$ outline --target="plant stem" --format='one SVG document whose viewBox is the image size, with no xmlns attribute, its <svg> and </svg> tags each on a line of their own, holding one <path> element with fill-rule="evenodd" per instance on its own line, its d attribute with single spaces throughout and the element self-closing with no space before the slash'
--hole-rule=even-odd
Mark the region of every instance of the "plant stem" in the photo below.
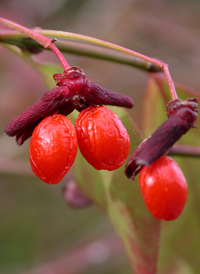
<svg viewBox="0 0 200 274">
<path fill-rule="evenodd" d="M 163 70 L 165 74 L 167 81 L 169 89 L 171 94 L 172 100 L 174 100 L 178 98 L 174 84 L 174 83 L 172 79 L 168 68 L 168 64 L 163 63 Z"/>
<path fill-rule="evenodd" d="M 1 23 L 7 26 L 12 29 L 16 30 L 25 35 L 31 38 L 36 41 L 40 44 L 44 46 L 44 48 L 48 48 L 52 50 L 56 55 L 61 63 L 64 69 L 64 70 L 68 68 L 69 66 L 69 65 L 62 54 L 59 50 L 53 43 L 55 40 L 54 38 L 53 40 L 51 39 L 46 37 L 39 33 L 27 28 L 9 20 L 5 19 L 0 17 L 0 23 Z"/>
<path fill-rule="evenodd" d="M 176 145 L 172 147 L 169 153 L 171 155 L 181 156 L 192 157 L 200 157 L 200 147 L 196 146 L 179 145 Z"/>
<path fill-rule="evenodd" d="M 65 71 L 69 66 L 69 65 L 68 63 L 61 52 L 60 51 L 53 43 L 53 41 L 49 46 L 49 47 L 55 54 L 58 58 L 62 65 Z"/>
<path fill-rule="evenodd" d="M 133 56 L 141 59 L 156 65 L 162 69 L 166 77 L 170 92 L 172 99 L 173 100 L 178 98 L 174 85 L 173 81 L 170 74 L 168 67 L 168 64 L 165 63 L 159 60 L 146 56 L 142 54 L 115 44 L 108 42 L 95 38 L 83 35 L 66 32 L 58 31 L 53 31 L 54 35 L 56 35 L 56 37 L 65 38 L 75 39 L 78 40 L 91 43 L 118 51 L 129 54 Z M 48 35 L 52 34 L 52 30 L 46 31 L 40 31 L 40 33 L 44 33 L 44 35 Z"/>
<path fill-rule="evenodd" d="M 144 55 L 140 53 L 134 51 L 115 44 L 108 42 L 95 38 L 83 35 L 60 31 L 44 30 L 40 30 L 38 29 L 33 33 L 42 34 L 46 36 L 51 36 L 59 38 L 72 39 L 73 39 L 89 43 L 95 45 L 93 44 L 100 46 L 118 51 L 118 52 L 122 52 L 138 58 L 160 67 L 163 71 L 166 77 L 172 100 L 176 99 L 178 98 L 174 85 L 173 81 L 168 68 L 168 64 L 165 63 L 161 61 Z M 13 28 L 13 23 L 17 26 L 19 26 L 18 24 L 14 23 L 5 19 L 0 18 L 0 21 L 8 26 L 21 32 L 28 36 L 37 41 L 41 44 L 41 40 L 40 42 L 32 36 L 28 35 L 28 34 L 29 33 L 20 31 L 21 27 L 22 26 Z M 49 38 L 47 45 L 45 48 L 50 47 L 48 44 L 53 45 L 52 40 L 50 40 Z M 59 57 L 58 57 L 62 63 L 63 67 L 65 67 L 65 65 L 63 65 L 63 60 Z M 54 51 L 55 51 L 54 47 L 50 48 Z M 55 52 L 56 55 L 59 56 L 59 54 Z M 9 37 L 9 34 L 6 36 Z M 32 30 L 26 29 L 30 31 Z M 7 20 L 9 23 L 8 25 Z M 25 29 L 27 28 L 22 27 Z M 49 39 L 51 42 L 50 44 Z"/>
<path fill-rule="evenodd" d="M 104 48 L 94 45 L 83 43 L 78 42 L 80 41 L 57 40 L 55 44 L 61 52 L 73 54 L 81 56 L 85 56 L 94 58 L 102 60 L 110 61 L 131 66 L 145 71 L 151 73 L 160 72 L 164 71 L 161 68 L 153 64 L 133 56 L 110 49 Z M 21 37 L 16 36 L 16 32 L 13 32 L 13 36 L 8 36 L 8 33 L 2 33 L 0 30 L 0 42 L 6 44 L 14 45 L 22 49 L 30 48 L 35 49 L 42 49 L 42 46 L 35 41 L 29 38 Z"/>
</svg>

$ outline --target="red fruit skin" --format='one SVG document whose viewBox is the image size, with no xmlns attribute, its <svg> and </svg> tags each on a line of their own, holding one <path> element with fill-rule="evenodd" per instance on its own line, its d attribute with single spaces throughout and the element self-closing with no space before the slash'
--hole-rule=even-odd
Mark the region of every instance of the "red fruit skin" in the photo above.
<svg viewBox="0 0 200 274">
<path fill-rule="evenodd" d="M 173 220 L 177 219 L 182 212 L 187 200 L 188 193 L 188 189 L 186 180 L 179 166 L 175 161 L 170 158 L 166 156 L 163 156 L 149 166 L 144 166 L 141 171 L 139 177 L 139 184 L 143 197 L 145 203 L 150 212 L 158 219 L 168 220 Z"/>
<path fill-rule="evenodd" d="M 34 130 L 31 139 L 29 150 L 29 155 L 31 167 L 35 175 L 45 182 L 49 184 L 55 184 L 59 182 L 69 170 L 73 163 L 76 157 L 78 146 L 77 138 L 74 126 L 68 118 L 60 114 L 55 114 L 52 116 L 46 117 Z"/>
<path fill-rule="evenodd" d="M 122 166 L 126 159 L 127 159 L 130 147 L 130 139 L 126 129 L 117 115 L 105 107 L 103 106 L 95 107 L 91 106 L 80 112 L 75 124 L 75 128 L 77 133 L 79 148 L 81 152 L 84 157 L 95 169 L 99 170 L 103 169 L 111 171 L 116 169 Z"/>
</svg>

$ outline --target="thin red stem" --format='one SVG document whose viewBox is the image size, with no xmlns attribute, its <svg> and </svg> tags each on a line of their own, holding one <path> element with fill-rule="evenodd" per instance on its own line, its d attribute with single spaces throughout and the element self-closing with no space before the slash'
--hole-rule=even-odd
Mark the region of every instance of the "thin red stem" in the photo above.
<svg viewBox="0 0 200 274">
<path fill-rule="evenodd" d="M 172 99 L 177 99 L 178 97 L 175 89 L 174 84 L 172 79 L 168 68 L 168 64 L 165 63 L 161 61 L 144 55 L 126 48 L 98 39 L 95 38 L 82 35 L 70 33 L 67 33 L 67 37 L 66 37 L 66 33 L 57 31 L 58 34 L 62 34 L 63 38 L 68 38 L 76 39 L 87 42 L 99 45 L 129 54 L 153 64 L 156 65 L 162 69 L 166 77 Z M 5 19 L 1 18 L 0 17 L 0 22 L 8 26 L 13 29 L 15 29 L 24 34 L 30 37 L 35 40 L 41 44 L 46 48 L 49 48 L 56 54 L 60 61 L 64 69 L 65 69 L 69 66 L 62 54 L 53 43 L 52 40 L 42 35 L 24 27 L 20 26 L 20 25 Z M 50 35 L 53 31 L 47 31 Z"/>
<path fill-rule="evenodd" d="M 112 49 L 126 53 L 127 53 L 141 59 L 156 65 L 162 69 L 163 70 L 166 77 L 170 92 L 172 99 L 176 99 L 178 98 L 173 81 L 170 74 L 168 67 L 168 64 L 165 63 L 159 60 L 149 57 L 137 52 L 114 44 L 109 42 L 106 42 L 102 40 L 91 37 L 85 36 L 84 35 L 72 34 L 68 33 L 68 37 L 70 38 L 70 36 L 74 39 L 80 39 L 80 40 L 92 43 L 103 46 L 108 47 Z"/>
<path fill-rule="evenodd" d="M 64 69 L 65 71 L 69 66 L 69 64 L 68 63 L 61 52 L 60 51 L 52 42 L 49 46 L 49 47 L 54 53 L 58 58 Z"/>
<path fill-rule="evenodd" d="M 168 64 L 165 63 L 161 61 L 144 55 L 135 51 L 128 49 L 125 48 L 121 46 L 117 46 L 114 44 L 97 39 L 93 38 L 91 38 L 92 43 L 93 42 L 96 42 L 96 44 L 102 44 L 102 46 L 107 46 L 113 49 L 122 51 L 123 52 L 128 53 L 134 56 L 139 58 L 156 65 L 162 68 L 166 77 L 170 92 L 172 99 L 173 100 L 178 98 L 174 84 L 172 79 L 168 68 Z M 87 36 L 77 35 L 77 37 L 85 37 Z M 89 38 L 88 39 L 89 41 Z"/>
<path fill-rule="evenodd" d="M 178 98 L 174 84 L 173 80 L 172 79 L 169 71 L 168 66 L 167 64 L 163 63 L 163 70 L 166 76 L 167 80 L 167 81 L 169 88 L 171 94 L 172 100 L 178 99 Z"/>
<path fill-rule="evenodd" d="M 44 46 L 44 48 L 48 48 L 52 50 L 56 55 L 61 63 L 64 69 L 65 70 L 70 66 L 62 54 L 59 50 L 53 43 L 52 39 L 49 38 L 44 36 L 41 34 L 34 31 L 9 20 L 5 19 L 0 17 L 0 23 L 1 23 L 7 26 L 12 29 L 14 29 L 27 36 L 38 42 L 40 44 Z"/>
</svg>

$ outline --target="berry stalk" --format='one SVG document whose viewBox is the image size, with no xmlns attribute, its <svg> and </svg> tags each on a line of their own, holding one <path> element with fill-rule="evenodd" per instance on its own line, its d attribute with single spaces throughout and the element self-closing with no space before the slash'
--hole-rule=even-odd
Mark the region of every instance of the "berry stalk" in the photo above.
<svg viewBox="0 0 200 274">
<path fill-rule="evenodd" d="M 112 43 L 108 42 L 95 38 L 83 35 L 67 32 L 60 31 L 44 30 L 40 30 L 36 32 L 21 26 L 20 25 L 0 17 L 0 22 L 3 24 L 8 26 L 13 29 L 17 30 L 22 33 L 30 37 L 36 41 L 41 44 L 46 48 L 49 48 L 56 54 L 64 68 L 64 70 L 69 66 L 68 64 L 58 49 L 53 43 L 52 40 L 42 35 L 42 34 L 50 36 L 56 36 L 60 38 L 71 39 L 82 41 L 92 44 L 115 50 L 119 52 L 122 52 L 140 59 L 146 61 L 147 71 L 152 72 L 157 71 L 155 67 L 151 67 L 152 64 L 161 68 L 165 74 L 170 92 L 172 100 L 176 99 L 178 98 L 174 84 L 167 64 L 161 61 L 147 56 L 132 50 L 123 47 Z M 46 44 L 41 43 L 42 39 L 48 39 Z M 148 65 L 149 62 L 149 67 Z"/>
<path fill-rule="evenodd" d="M 58 58 L 62 65 L 64 69 L 65 70 L 70 66 L 62 54 L 59 50 L 59 49 L 52 43 L 56 41 L 56 39 L 51 39 L 42 35 L 42 34 L 36 32 L 21 25 L 6 19 L 0 17 L 0 23 L 7 26 L 12 29 L 16 30 L 25 35 L 31 38 L 36 41 L 40 44 L 44 46 L 44 48 L 48 48 L 52 50 Z"/>
<path fill-rule="evenodd" d="M 169 71 L 168 64 L 165 63 L 161 61 L 147 56 L 132 50 L 123 47 L 106 41 L 91 37 L 79 34 L 69 33 L 71 32 L 56 31 L 57 35 L 57 37 L 62 38 L 74 39 L 77 40 L 87 42 L 94 45 L 95 44 L 99 46 L 100 46 L 118 51 L 118 52 L 122 52 L 138 58 L 155 65 L 161 68 L 163 71 L 166 77 L 170 92 L 172 100 L 176 99 L 178 98 L 174 85 L 171 75 Z M 50 35 L 51 37 L 51 34 L 56 32 L 54 31 L 48 30 L 50 31 L 44 31 L 46 35 Z M 44 32 L 41 29 L 40 33 Z"/>
</svg>

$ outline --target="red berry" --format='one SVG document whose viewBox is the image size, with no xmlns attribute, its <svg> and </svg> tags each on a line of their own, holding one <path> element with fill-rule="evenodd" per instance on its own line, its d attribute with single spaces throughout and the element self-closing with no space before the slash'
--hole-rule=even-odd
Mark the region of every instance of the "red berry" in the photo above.
<svg viewBox="0 0 200 274">
<path fill-rule="evenodd" d="M 130 147 L 130 139 L 126 129 L 117 115 L 105 107 L 103 106 L 97 107 L 93 107 L 91 106 L 80 112 L 75 124 L 80 151 L 85 158 L 95 169 L 99 170 L 103 169 L 110 170 L 114 170 L 122 166 L 128 156 L 129 151 Z"/>
<path fill-rule="evenodd" d="M 150 212 L 158 219 L 171 220 L 175 220 L 182 212 L 186 202 L 188 193 L 188 189 L 186 180 L 179 166 L 175 161 L 170 158 L 166 156 L 163 156 L 149 166 L 144 166 L 141 171 L 139 177 L 139 183 L 140 187 L 143 197 L 145 203 Z"/>
<path fill-rule="evenodd" d="M 69 170 L 73 163 L 75 159 L 77 152 L 78 148 L 76 132 L 74 127 L 70 120 L 66 117 L 57 113 L 52 116 L 50 116 L 41 121 L 39 125 L 34 129 L 31 140 L 30 145 L 29 152 L 29 156 L 32 169 L 36 176 L 38 176 L 40 179 L 49 184 L 55 184 L 59 182 Z"/>
</svg>

